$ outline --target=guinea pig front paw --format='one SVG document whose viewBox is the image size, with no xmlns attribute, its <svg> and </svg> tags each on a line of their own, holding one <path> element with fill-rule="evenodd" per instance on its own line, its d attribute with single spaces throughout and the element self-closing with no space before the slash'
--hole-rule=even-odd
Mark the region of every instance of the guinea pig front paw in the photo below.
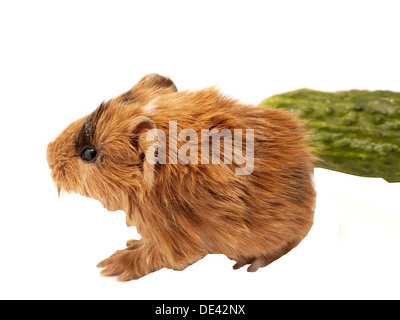
<svg viewBox="0 0 400 320">
<path fill-rule="evenodd" d="M 121 281 L 126 281 L 138 279 L 152 272 L 162 268 L 162 265 L 160 260 L 155 252 L 157 251 L 149 245 L 145 244 L 141 241 L 129 241 L 129 247 L 122 250 L 118 250 L 108 258 L 100 262 L 97 267 L 106 269 L 101 271 L 101 275 L 108 276 L 119 275 L 118 280 Z"/>
<path fill-rule="evenodd" d="M 133 240 L 128 240 L 126 243 L 126 247 L 128 248 L 136 245 L 139 240 L 131 239 Z"/>
</svg>

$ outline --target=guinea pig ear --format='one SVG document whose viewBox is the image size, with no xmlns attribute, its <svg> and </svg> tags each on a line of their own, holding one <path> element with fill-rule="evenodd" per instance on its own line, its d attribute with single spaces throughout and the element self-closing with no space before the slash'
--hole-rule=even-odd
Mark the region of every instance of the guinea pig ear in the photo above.
<svg viewBox="0 0 400 320">
<path fill-rule="evenodd" d="M 168 78 L 154 73 L 155 74 L 150 74 L 146 75 L 139 80 L 139 82 L 130 90 L 132 91 L 144 89 L 151 89 L 155 92 L 162 90 L 167 90 L 171 92 L 177 92 L 177 88 L 171 79 Z"/>
<path fill-rule="evenodd" d="M 146 130 L 150 130 L 156 128 L 156 126 L 154 122 L 150 119 L 146 117 L 142 116 L 137 116 L 139 117 L 134 118 L 129 125 L 129 128 L 128 128 L 130 132 L 139 134 Z"/>
<path fill-rule="evenodd" d="M 147 103 L 159 95 L 162 94 L 177 92 L 177 88 L 171 79 L 157 74 L 148 74 L 139 80 L 139 82 L 126 92 L 115 98 L 121 102 L 129 102 L 134 101 L 138 102 Z"/>
<path fill-rule="evenodd" d="M 128 130 L 133 134 L 132 143 L 137 151 L 142 162 L 143 177 L 147 184 L 151 187 L 154 181 L 154 164 L 146 160 L 146 152 L 148 147 L 153 143 L 146 140 L 146 136 L 148 131 L 156 128 L 155 124 L 152 120 L 144 116 L 140 116 L 133 119 L 130 124 Z"/>
</svg>

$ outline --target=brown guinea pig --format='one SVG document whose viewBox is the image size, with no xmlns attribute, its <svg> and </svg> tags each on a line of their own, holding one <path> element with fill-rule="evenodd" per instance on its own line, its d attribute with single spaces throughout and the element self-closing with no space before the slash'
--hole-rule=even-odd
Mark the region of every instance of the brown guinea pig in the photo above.
<svg viewBox="0 0 400 320">
<path fill-rule="evenodd" d="M 127 225 L 135 225 L 142 239 L 127 241 L 127 248 L 118 251 L 98 264 L 104 275 L 119 275 L 119 280 L 137 279 L 163 267 L 182 270 L 210 253 L 223 254 L 236 261 L 235 270 L 249 263 L 248 271 L 256 271 L 290 251 L 306 236 L 313 223 L 316 194 L 313 185 L 313 159 L 306 134 L 298 119 L 285 111 L 242 104 L 221 94 L 218 90 L 210 88 L 194 92 L 178 92 L 172 80 L 155 74 L 145 76 L 130 90 L 111 100 L 103 103 L 91 114 L 70 124 L 47 148 L 47 160 L 58 191 L 74 192 L 99 200 L 109 211 L 122 210 L 126 213 Z"/>
</svg>

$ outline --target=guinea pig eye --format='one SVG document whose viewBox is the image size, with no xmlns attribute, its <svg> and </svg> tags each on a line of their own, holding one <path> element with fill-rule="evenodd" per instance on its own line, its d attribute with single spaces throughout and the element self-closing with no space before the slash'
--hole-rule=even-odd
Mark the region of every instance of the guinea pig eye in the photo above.
<svg viewBox="0 0 400 320">
<path fill-rule="evenodd" d="M 87 162 L 93 162 L 96 158 L 98 154 L 97 150 L 96 150 L 92 147 L 87 147 L 82 151 L 81 156 L 82 159 Z"/>
</svg>

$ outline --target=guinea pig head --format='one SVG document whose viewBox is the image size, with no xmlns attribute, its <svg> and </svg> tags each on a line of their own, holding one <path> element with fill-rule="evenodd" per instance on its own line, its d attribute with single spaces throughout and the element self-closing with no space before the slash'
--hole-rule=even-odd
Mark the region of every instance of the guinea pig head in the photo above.
<svg viewBox="0 0 400 320">
<path fill-rule="evenodd" d="M 128 211 L 128 206 L 144 195 L 151 189 L 154 181 L 154 164 L 146 160 L 146 149 L 152 144 L 145 139 L 149 130 L 156 128 L 155 122 L 143 115 L 142 108 L 158 94 L 176 90 L 171 80 L 157 75 L 146 75 L 131 90 L 107 102 L 103 102 L 93 113 L 70 124 L 53 142 L 49 143 L 47 150 L 47 160 L 51 171 L 51 175 L 57 187 L 59 195 L 61 190 L 71 193 L 76 193 L 99 200 L 105 208 L 111 211 L 120 210 Z"/>
</svg>

